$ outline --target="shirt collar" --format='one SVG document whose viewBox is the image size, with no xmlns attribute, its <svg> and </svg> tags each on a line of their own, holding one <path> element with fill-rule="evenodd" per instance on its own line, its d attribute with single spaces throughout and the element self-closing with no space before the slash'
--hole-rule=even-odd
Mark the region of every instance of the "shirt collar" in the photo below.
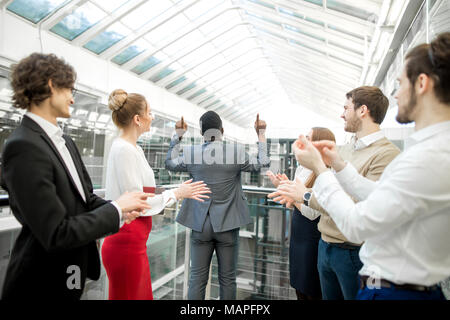
<svg viewBox="0 0 450 320">
<path fill-rule="evenodd" d="M 375 142 L 385 137 L 384 132 L 380 130 L 373 133 L 363 137 L 359 139 L 357 139 L 355 135 L 354 140 L 354 144 L 353 146 L 355 150 L 359 150 L 365 148 L 369 146 Z"/>
<path fill-rule="evenodd" d="M 44 131 L 49 137 L 57 137 L 62 138 L 63 133 L 60 127 L 37 115 L 28 111 L 24 114 L 36 122 Z"/>
<path fill-rule="evenodd" d="M 446 131 L 450 131 L 450 121 L 443 121 L 445 122 L 440 122 L 436 124 L 428 126 L 411 134 L 405 141 L 405 149 L 406 149 L 416 144 L 434 136 L 441 133 Z"/>
</svg>

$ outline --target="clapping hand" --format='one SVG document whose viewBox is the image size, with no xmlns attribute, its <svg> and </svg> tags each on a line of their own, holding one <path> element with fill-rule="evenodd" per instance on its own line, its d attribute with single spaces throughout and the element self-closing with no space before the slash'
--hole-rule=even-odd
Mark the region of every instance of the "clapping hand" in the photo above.
<svg viewBox="0 0 450 320">
<path fill-rule="evenodd" d="M 174 190 L 174 194 L 176 195 L 177 199 L 184 198 L 189 198 L 194 199 L 201 202 L 205 201 L 201 198 L 207 199 L 210 197 L 205 194 L 212 192 L 210 190 L 203 181 L 199 181 L 192 183 L 192 179 L 190 179 L 181 184 L 178 188 Z"/>
<path fill-rule="evenodd" d="M 131 212 L 123 213 L 123 218 L 125 223 L 128 224 L 135 220 L 137 218 L 141 215 L 141 212 L 137 211 L 133 211 Z"/>
<path fill-rule="evenodd" d="M 126 192 L 117 199 L 116 202 L 122 210 L 122 218 L 127 224 L 139 217 L 141 213 L 145 210 L 152 208 L 147 202 L 147 197 L 153 197 L 155 194 L 135 191 L 136 192 Z"/>
<path fill-rule="evenodd" d="M 300 135 L 298 140 L 294 144 L 293 150 L 297 160 L 302 166 L 307 168 L 313 171 L 317 176 L 321 173 L 327 170 L 326 166 L 318 149 L 309 141 L 308 141 L 304 135 Z"/>
<path fill-rule="evenodd" d="M 285 180 L 289 180 L 289 178 L 285 175 L 287 174 L 282 174 L 282 175 L 278 173 L 276 176 L 272 171 L 268 170 L 266 173 L 267 177 L 268 176 L 272 183 L 276 188 L 279 186 L 280 182 Z"/>
<path fill-rule="evenodd" d="M 303 198 L 303 196 L 307 189 L 303 183 L 299 178 L 296 178 L 295 181 L 285 180 L 280 182 L 276 192 L 274 192 L 268 195 L 269 198 L 274 198 L 273 200 L 281 204 L 285 204 L 288 208 L 292 206 L 295 201 L 301 201 Z"/>
<path fill-rule="evenodd" d="M 176 122 L 175 127 L 176 134 L 177 134 L 179 138 L 181 138 L 187 130 L 188 127 L 185 121 L 184 122 L 184 118 L 182 115 L 181 120 L 180 120 Z"/>
<path fill-rule="evenodd" d="M 326 165 L 333 168 L 338 172 L 344 168 L 346 164 L 344 160 L 339 156 L 335 142 L 327 140 L 323 140 L 319 141 L 311 142 L 320 152 L 323 160 Z"/>
</svg>

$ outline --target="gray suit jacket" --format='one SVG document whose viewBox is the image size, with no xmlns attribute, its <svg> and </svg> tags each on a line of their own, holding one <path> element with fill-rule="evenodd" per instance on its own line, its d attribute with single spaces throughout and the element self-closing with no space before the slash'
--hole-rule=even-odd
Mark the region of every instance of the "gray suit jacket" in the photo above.
<svg viewBox="0 0 450 320">
<path fill-rule="evenodd" d="M 247 202 L 241 184 L 241 171 L 258 172 L 261 168 L 270 166 L 270 160 L 268 156 L 266 143 L 258 143 L 258 157 L 249 157 L 243 145 L 230 143 L 225 143 L 221 141 L 207 142 L 201 145 L 193 145 L 182 148 L 184 153 L 180 154 L 180 146 L 178 136 L 174 135 L 171 141 L 166 160 L 165 165 L 168 170 L 189 172 L 194 181 L 204 181 L 212 192 L 204 203 L 191 199 L 185 199 L 176 220 L 179 223 L 201 233 L 208 211 L 214 232 L 221 232 L 231 230 L 247 224 L 251 222 Z"/>
</svg>

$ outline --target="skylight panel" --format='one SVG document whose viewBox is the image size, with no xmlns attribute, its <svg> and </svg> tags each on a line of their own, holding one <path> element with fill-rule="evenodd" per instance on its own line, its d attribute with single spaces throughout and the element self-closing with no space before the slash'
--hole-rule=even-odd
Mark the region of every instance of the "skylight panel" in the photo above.
<svg viewBox="0 0 450 320">
<path fill-rule="evenodd" d="M 144 39 L 140 39 L 119 54 L 115 56 L 112 60 L 115 64 L 121 65 L 127 62 L 137 56 L 141 53 L 150 48 L 150 44 L 145 40 Z"/>
<path fill-rule="evenodd" d="M 333 10 L 346 14 L 359 18 L 364 20 L 373 22 L 374 23 L 377 21 L 378 17 L 375 13 L 372 13 L 360 8 L 350 5 L 349 5 L 342 1 L 332 0 L 327 0 L 327 8 Z"/>
<path fill-rule="evenodd" d="M 89 2 L 85 3 L 85 4 L 78 8 L 71 14 L 67 16 L 61 21 L 49 30 L 63 37 L 68 40 L 72 40 L 97 23 L 101 20 L 106 17 L 107 14 L 96 6 Z"/>
<path fill-rule="evenodd" d="M 131 71 L 138 74 L 141 74 L 146 71 L 159 64 L 163 60 L 161 60 L 154 56 L 152 56 L 145 59 L 145 60 L 133 68 Z"/>
<path fill-rule="evenodd" d="M 122 39 L 131 32 L 122 23 L 116 22 L 100 34 L 83 46 L 87 49 L 97 54 L 101 53 Z"/>
<path fill-rule="evenodd" d="M 8 10 L 36 24 L 51 13 L 60 8 L 64 5 L 70 1 L 66 0 L 37 0 L 33 1 L 25 0 L 15 0 L 7 6 L 7 10 Z"/>
</svg>

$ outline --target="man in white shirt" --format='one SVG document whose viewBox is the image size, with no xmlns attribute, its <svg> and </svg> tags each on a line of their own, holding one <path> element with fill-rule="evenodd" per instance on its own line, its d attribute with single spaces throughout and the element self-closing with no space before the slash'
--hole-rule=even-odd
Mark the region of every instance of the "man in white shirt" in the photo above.
<svg viewBox="0 0 450 320">
<path fill-rule="evenodd" d="M 388 165 L 377 183 L 361 177 L 350 164 L 345 162 L 339 157 L 334 143 L 327 141 L 311 143 L 301 136 L 295 152 L 298 160 L 302 165 L 313 170 L 318 175 L 313 191 L 319 203 L 331 216 L 341 231 L 350 241 L 359 242 L 365 241 L 360 252 L 360 257 L 364 265 L 360 272 L 361 284 L 357 299 L 420 299 L 445 300 L 438 283 L 450 276 L 450 107 L 450 33 L 442 33 L 433 42 L 415 47 L 406 55 L 403 71 L 399 78 L 400 86 L 395 97 L 398 102 L 397 122 L 406 123 L 415 121 L 416 131 L 406 142 L 406 150 Z M 336 170 L 335 175 L 325 167 L 326 162 Z M 354 198 L 363 200 L 355 204 L 344 190 Z"/>
<path fill-rule="evenodd" d="M 389 105 L 388 99 L 378 87 L 372 86 L 360 86 L 346 93 L 346 99 L 341 117 L 345 122 L 344 130 L 355 134 L 351 142 L 339 147 L 339 153 L 341 157 L 353 165 L 359 174 L 368 179 L 374 181 L 378 180 L 386 167 L 401 151 L 383 135 L 380 126 L 384 119 Z M 359 256 L 360 247 L 362 243 L 349 240 L 342 233 L 332 218 L 318 203 L 316 197 L 311 195 L 313 189 L 309 189 L 304 195 L 305 199 L 296 202 L 296 206 L 304 216 L 312 220 L 321 215 L 317 227 L 321 234 L 318 246 L 317 270 L 319 274 L 323 300 L 354 300 L 359 290 L 359 272 L 362 266 Z M 268 197 L 279 195 L 286 198 L 286 194 L 296 190 L 296 181 L 282 181 L 277 191 Z M 288 197 L 290 201 L 295 201 L 293 197 Z M 303 184 L 299 183 L 300 191 Z"/>
<path fill-rule="evenodd" d="M 13 66 L 11 77 L 13 92 L 13 107 L 28 110 L 20 125 L 8 138 L 3 151 L 1 185 L 9 193 L 9 201 L 12 212 L 22 227 L 11 254 L 2 293 L 2 299 L 79 299 L 83 291 L 86 278 L 97 280 L 100 274 L 100 260 L 95 240 L 109 234 L 117 232 L 121 223 L 130 222 L 140 215 L 140 211 L 150 208 L 146 200 L 149 194 L 141 192 L 129 192 L 111 203 L 93 194 L 92 184 L 75 143 L 61 131 L 57 124 L 57 117 L 70 118 L 69 106 L 74 103 L 72 92 L 76 77 L 75 72 L 72 67 L 54 55 L 34 53 Z"/>
</svg>

